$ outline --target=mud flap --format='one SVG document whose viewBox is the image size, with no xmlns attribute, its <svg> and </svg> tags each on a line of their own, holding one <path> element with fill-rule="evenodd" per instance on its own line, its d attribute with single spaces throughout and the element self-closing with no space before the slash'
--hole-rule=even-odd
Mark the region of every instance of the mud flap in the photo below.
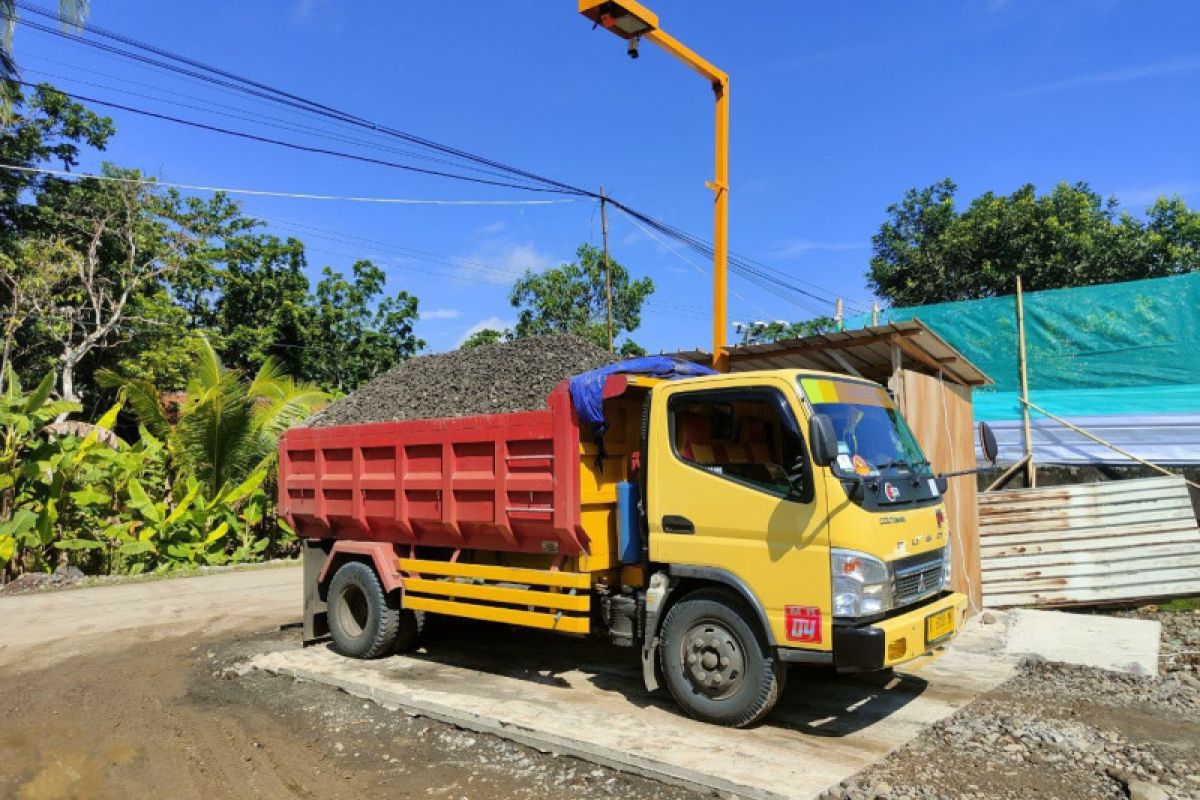
<svg viewBox="0 0 1200 800">
<path fill-rule="evenodd" d="M 303 643 L 307 646 L 329 634 L 326 602 L 321 598 L 319 590 L 319 577 L 328 557 L 328 545 L 320 540 L 307 540 L 303 541 L 302 557 L 303 561 Z"/>
<path fill-rule="evenodd" d="M 657 652 L 660 642 L 658 637 L 654 636 L 649 642 L 642 647 L 641 656 L 643 680 L 647 691 L 652 693 L 660 687 L 657 676 Z"/>
</svg>

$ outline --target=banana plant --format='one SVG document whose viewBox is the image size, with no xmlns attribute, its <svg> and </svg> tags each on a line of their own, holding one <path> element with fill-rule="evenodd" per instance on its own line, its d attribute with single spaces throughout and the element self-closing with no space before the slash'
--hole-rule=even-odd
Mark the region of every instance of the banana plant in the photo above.
<svg viewBox="0 0 1200 800">
<path fill-rule="evenodd" d="M 53 372 L 48 373 L 31 392 L 25 393 L 17 376 L 10 366 L 7 371 L 4 391 L 0 398 L 0 564 L 7 573 L 13 561 L 28 562 L 31 567 L 43 558 L 40 551 L 52 537 L 51 528 L 57 513 L 57 502 L 52 489 L 63 484 L 56 477 L 61 455 L 55 445 L 39 433 L 58 416 L 79 411 L 78 404 L 50 398 L 56 378 Z"/>
</svg>

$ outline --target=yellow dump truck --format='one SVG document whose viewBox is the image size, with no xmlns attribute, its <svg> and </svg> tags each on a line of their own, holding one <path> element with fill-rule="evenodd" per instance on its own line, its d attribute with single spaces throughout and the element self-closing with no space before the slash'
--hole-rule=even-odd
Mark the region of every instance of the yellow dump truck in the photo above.
<svg viewBox="0 0 1200 800">
<path fill-rule="evenodd" d="M 846 670 L 879 670 L 911 660 L 954 636 L 964 621 L 966 597 L 949 589 L 953 559 L 942 503 L 945 479 L 934 475 L 904 420 L 880 385 L 842 375 L 793 370 L 657 377 L 611 370 L 593 378 L 589 422 L 581 421 L 581 400 L 567 381 L 551 392 L 544 411 L 291 430 L 281 440 L 279 510 L 305 542 L 305 638 L 331 636 L 335 648 L 347 656 L 370 658 L 417 646 L 426 614 L 450 615 L 611 639 L 638 652 L 647 689 L 665 685 L 686 713 L 709 722 L 743 727 L 766 716 L 780 695 L 790 664 L 823 664 Z"/>
</svg>

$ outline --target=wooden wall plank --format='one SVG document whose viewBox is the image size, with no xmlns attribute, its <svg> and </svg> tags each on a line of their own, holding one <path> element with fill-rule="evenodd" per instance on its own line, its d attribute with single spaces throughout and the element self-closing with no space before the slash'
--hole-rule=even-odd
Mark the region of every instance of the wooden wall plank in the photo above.
<svg viewBox="0 0 1200 800">
<path fill-rule="evenodd" d="M 905 369 L 901 373 L 900 408 L 936 472 L 950 472 L 975 467 L 975 433 L 971 389 L 925 374 Z M 972 609 L 977 611 L 983 604 L 976 477 L 969 475 L 951 478 L 945 500 L 947 520 L 954 548 L 953 588 L 969 595 Z"/>
</svg>

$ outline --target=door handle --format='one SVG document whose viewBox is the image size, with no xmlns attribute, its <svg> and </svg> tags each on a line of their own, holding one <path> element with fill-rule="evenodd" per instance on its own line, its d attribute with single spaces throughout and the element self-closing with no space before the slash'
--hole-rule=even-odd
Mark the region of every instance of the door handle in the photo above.
<svg viewBox="0 0 1200 800">
<path fill-rule="evenodd" d="M 695 530 L 693 523 L 688 518 L 677 515 L 665 515 L 662 519 L 662 527 L 664 532 L 669 533 L 694 534 Z"/>
</svg>

